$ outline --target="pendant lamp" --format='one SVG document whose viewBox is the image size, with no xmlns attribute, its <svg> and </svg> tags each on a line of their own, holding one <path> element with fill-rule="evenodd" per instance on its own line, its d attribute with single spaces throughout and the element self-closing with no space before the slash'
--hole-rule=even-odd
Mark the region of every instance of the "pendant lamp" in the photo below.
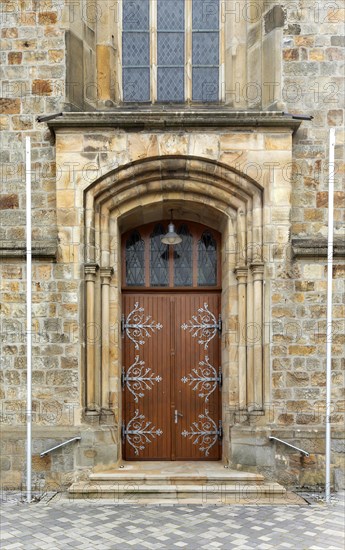
<svg viewBox="0 0 345 550">
<path fill-rule="evenodd" d="M 170 210 L 171 214 L 171 219 L 168 228 L 168 232 L 164 235 L 161 237 L 161 241 L 163 244 L 174 245 L 178 244 L 182 242 L 182 238 L 175 232 L 175 227 L 173 223 L 173 210 Z"/>
</svg>

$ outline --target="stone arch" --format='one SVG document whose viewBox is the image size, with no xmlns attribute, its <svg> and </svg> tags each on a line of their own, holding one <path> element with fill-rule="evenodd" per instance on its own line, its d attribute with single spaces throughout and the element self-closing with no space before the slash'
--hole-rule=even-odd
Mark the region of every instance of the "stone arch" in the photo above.
<svg viewBox="0 0 345 550">
<path fill-rule="evenodd" d="M 85 218 L 85 261 L 87 341 L 86 350 L 86 407 L 89 415 L 98 414 L 100 409 L 110 409 L 116 418 L 120 418 L 121 404 L 119 383 L 121 366 L 121 310 L 119 305 L 121 289 L 120 272 L 120 236 L 125 230 L 168 217 L 170 208 L 174 209 L 177 218 L 200 222 L 222 231 L 223 295 L 222 313 L 224 326 L 222 341 L 222 365 L 225 376 L 224 393 L 225 407 L 262 409 L 263 399 L 262 290 L 264 268 L 262 250 L 263 189 L 258 183 L 236 170 L 218 162 L 196 157 L 174 156 L 148 158 L 122 166 L 92 183 L 84 192 Z M 247 325 L 253 323 L 259 327 L 258 335 L 252 343 L 247 340 Z M 101 343 L 97 345 L 96 326 L 101 326 Z"/>
</svg>

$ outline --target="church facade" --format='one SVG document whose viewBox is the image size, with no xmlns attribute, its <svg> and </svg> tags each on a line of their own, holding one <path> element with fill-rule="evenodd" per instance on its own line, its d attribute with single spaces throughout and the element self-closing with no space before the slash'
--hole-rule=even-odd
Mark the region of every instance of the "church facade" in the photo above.
<svg viewBox="0 0 345 550">
<path fill-rule="evenodd" d="M 2 272 L 1 430 L 3 442 L 1 458 L 3 486 L 16 488 L 25 482 L 26 363 L 25 286 L 25 136 L 32 138 L 33 243 L 33 469 L 36 486 L 53 489 L 117 467 L 124 461 L 221 461 L 232 469 L 260 473 L 289 487 L 315 487 L 324 483 L 325 435 L 326 306 L 329 128 L 336 127 L 333 295 L 332 398 L 332 486 L 344 485 L 344 200 L 344 136 L 343 127 L 344 5 L 303 2 L 257 2 L 205 0 L 148 0 L 45 2 L 11 0 L 4 3 L 2 110 L 1 268 Z M 42 458 L 39 453 L 75 437 L 81 438 Z M 164 242 L 170 223 L 177 237 L 174 245 Z M 309 457 L 269 437 L 275 437 L 309 453 Z"/>
</svg>

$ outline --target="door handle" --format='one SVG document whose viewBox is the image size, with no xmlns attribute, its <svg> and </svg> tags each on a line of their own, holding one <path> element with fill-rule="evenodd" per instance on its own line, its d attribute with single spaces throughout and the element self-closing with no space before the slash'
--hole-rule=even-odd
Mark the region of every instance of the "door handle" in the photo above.
<svg viewBox="0 0 345 550">
<path fill-rule="evenodd" d="M 179 412 L 177 412 L 179 411 L 175 409 L 174 416 L 174 420 L 176 425 L 178 423 L 178 419 L 179 415 L 181 417 L 183 417 L 183 414 Z"/>
</svg>

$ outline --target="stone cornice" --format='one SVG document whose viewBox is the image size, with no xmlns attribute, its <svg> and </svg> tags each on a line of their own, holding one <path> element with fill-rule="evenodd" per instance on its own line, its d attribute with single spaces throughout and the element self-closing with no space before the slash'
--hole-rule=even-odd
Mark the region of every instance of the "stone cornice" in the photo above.
<svg viewBox="0 0 345 550">
<path fill-rule="evenodd" d="M 54 132 L 60 129 L 79 128 L 119 128 L 131 130 L 157 129 L 206 128 L 221 128 L 232 127 L 240 129 L 245 128 L 269 127 L 286 128 L 294 131 L 301 125 L 301 120 L 295 119 L 290 115 L 285 115 L 280 111 L 237 111 L 222 107 L 178 108 L 158 106 L 153 106 L 149 108 L 120 108 L 112 111 L 82 112 L 65 112 L 60 116 L 47 122 L 48 127 Z"/>
<path fill-rule="evenodd" d="M 296 258 L 310 257 L 315 258 L 323 258 L 327 259 L 328 253 L 327 238 L 317 238 L 314 237 L 310 238 L 292 238 L 292 248 L 293 256 Z M 339 238 L 335 237 L 333 247 L 333 256 L 338 257 L 345 258 L 345 244 L 344 239 Z"/>
<path fill-rule="evenodd" d="M 49 240 L 45 241 L 32 241 L 32 257 L 35 259 L 50 259 L 56 261 L 57 257 L 57 253 L 58 247 L 57 240 Z M 2 240 L 0 243 L 0 258 L 26 258 L 26 243 L 23 241 Z"/>
</svg>

